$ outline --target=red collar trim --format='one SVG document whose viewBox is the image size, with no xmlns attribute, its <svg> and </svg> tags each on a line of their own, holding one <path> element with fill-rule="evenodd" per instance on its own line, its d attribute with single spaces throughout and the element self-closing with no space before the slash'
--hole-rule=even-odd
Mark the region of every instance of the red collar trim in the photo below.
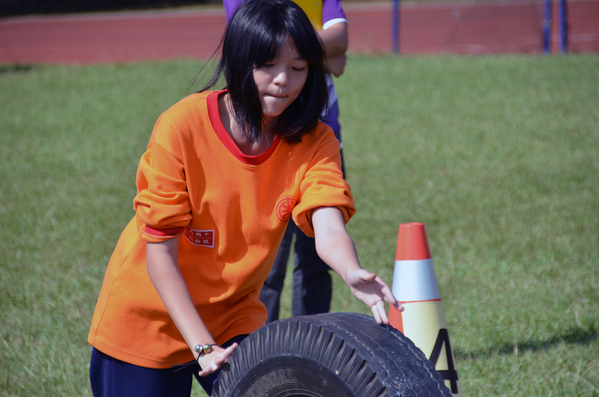
<svg viewBox="0 0 599 397">
<path fill-rule="evenodd" d="M 260 165 L 268 159 L 277 147 L 281 137 L 277 134 L 268 150 L 259 155 L 253 156 L 244 154 L 238 147 L 232 138 L 225 129 L 220 118 L 218 103 L 218 99 L 219 95 L 225 93 L 226 90 L 212 92 L 207 98 L 207 104 L 210 121 L 218 137 L 230 153 L 240 161 L 245 164 L 252 165 Z"/>
</svg>

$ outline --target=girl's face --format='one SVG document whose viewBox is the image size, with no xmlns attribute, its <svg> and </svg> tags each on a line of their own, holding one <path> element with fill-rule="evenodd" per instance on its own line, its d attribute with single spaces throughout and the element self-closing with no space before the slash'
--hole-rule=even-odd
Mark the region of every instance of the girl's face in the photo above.
<svg viewBox="0 0 599 397">
<path fill-rule="evenodd" d="M 291 103 L 298 97 L 302 90 L 307 79 L 308 73 L 308 65 L 307 61 L 301 58 L 291 37 L 289 35 L 283 44 L 277 57 L 260 67 L 253 69 L 253 75 L 254 81 L 258 91 L 263 116 L 270 121 L 276 120 Z"/>
</svg>

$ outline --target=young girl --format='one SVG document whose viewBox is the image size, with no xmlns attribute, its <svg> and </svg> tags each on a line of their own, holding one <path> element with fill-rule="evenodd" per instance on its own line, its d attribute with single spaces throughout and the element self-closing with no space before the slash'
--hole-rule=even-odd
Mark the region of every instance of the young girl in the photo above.
<svg viewBox="0 0 599 397">
<path fill-rule="evenodd" d="M 134 209 L 137 213 L 122 234 L 109 263 L 92 322 L 88 340 L 93 346 L 90 375 L 94 396 L 190 396 L 192 373 L 210 395 L 219 370 L 243 338 L 265 324 L 266 310 L 259 300 L 260 288 L 269 272 L 290 216 L 305 233 L 316 237 L 318 254 L 345 280 L 355 295 L 370 307 L 377 322 L 387 323 L 384 300 L 401 310 L 387 285 L 374 274 L 361 268 L 345 225 L 355 210 L 350 190 L 340 171 L 339 144 L 330 128 L 318 121 L 327 99 L 322 45 L 304 12 L 290 0 L 249 0 L 239 8 L 225 32 L 222 57 L 209 87 L 213 87 L 223 73 L 227 90 L 192 94 L 160 115 L 139 165 Z"/>
</svg>

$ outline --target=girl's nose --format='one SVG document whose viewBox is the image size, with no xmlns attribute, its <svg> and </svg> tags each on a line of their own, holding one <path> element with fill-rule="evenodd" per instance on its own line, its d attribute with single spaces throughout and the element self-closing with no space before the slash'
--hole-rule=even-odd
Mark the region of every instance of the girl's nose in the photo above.
<svg viewBox="0 0 599 397">
<path fill-rule="evenodd" d="M 283 70 L 278 72 L 274 79 L 274 82 L 279 85 L 288 85 L 289 83 L 288 76 L 288 72 L 285 70 Z"/>
</svg>

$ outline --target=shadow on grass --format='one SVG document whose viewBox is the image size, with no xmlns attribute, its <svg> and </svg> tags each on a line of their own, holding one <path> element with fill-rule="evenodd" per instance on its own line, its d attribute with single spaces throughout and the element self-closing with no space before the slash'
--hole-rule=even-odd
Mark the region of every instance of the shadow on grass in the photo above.
<svg viewBox="0 0 599 397">
<path fill-rule="evenodd" d="M 597 331 L 593 325 L 587 328 L 578 327 L 569 329 L 566 332 L 545 340 L 534 340 L 507 342 L 495 347 L 485 350 L 470 352 L 463 352 L 458 350 L 454 350 L 455 359 L 469 360 L 498 355 L 512 355 L 530 351 L 534 352 L 548 349 L 554 346 L 562 343 L 584 345 L 591 343 L 598 339 Z"/>
</svg>

